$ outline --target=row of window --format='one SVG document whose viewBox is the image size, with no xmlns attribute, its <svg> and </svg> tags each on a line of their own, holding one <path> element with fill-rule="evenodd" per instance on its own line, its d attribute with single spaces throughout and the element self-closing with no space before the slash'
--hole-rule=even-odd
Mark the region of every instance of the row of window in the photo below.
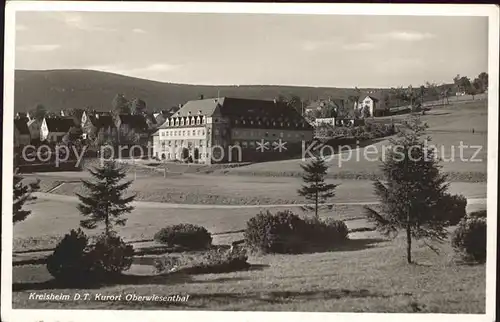
<svg viewBox="0 0 500 322">
<path fill-rule="evenodd" d="M 165 160 L 181 159 L 182 155 L 181 153 L 176 153 L 178 154 L 172 153 L 163 153 L 159 154 L 157 151 L 156 155 L 157 157 L 162 159 Z M 207 157 L 208 159 L 209 155 L 208 153 L 202 154 L 204 153 L 199 153 L 198 156 L 198 158 Z"/>
<path fill-rule="evenodd" d="M 205 135 L 205 131 L 202 129 L 195 130 L 191 130 L 187 129 L 189 130 L 175 130 L 163 131 L 161 132 L 161 136 L 165 137 L 176 136 L 188 136 Z"/>
<path fill-rule="evenodd" d="M 183 140 L 174 140 L 170 141 L 162 141 L 161 144 L 162 147 L 169 146 L 169 147 L 173 146 L 177 147 L 180 146 L 184 146 L 185 141 Z M 190 146 L 193 144 L 200 146 L 202 146 L 205 144 L 205 140 L 198 140 L 194 142 L 188 142 L 188 146 Z"/>
<path fill-rule="evenodd" d="M 246 137 L 254 137 L 258 138 L 262 137 L 262 132 L 244 131 L 233 130 L 235 131 L 233 132 L 235 136 L 239 136 L 241 133 L 241 136 Z M 290 132 L 285 135 L 284 131 L 279 133 L 279 138 L 283 138 L 287 137 L 288 138 L 293 138 L 294 134 Z M 304 134 L 299 133 L 295 133 L 296 138 L 304 138 Z M 270 137 L 269 132 L 264 132 L 263 135 L 265 138 Z M 277 133 L 273 133 L 272 132 L 271 137 L 277 137 Z"/>
<path fill-rule="evenodd" d="M 233 124 L 237 125 L 241 124 L 242 125 L 263 125 L 277 127 L 275 126 L 286 127 L 291 127 L 292 123 L 288 121 L 286 122 L 280 121 L 282 122 L 273 121 L 269 121 L 255 120 L 257 121 L 251 120 L 241 120 L 235 119 L 234 121 L 233 119 Z M 305 127 L 305 123 L 303 122 L 295 122 L 294 124 L 296 128 L 303 128 Z"/>
<path fill-rule="evenodd" d="M 165 123 L 168 126 L 175 126 L 194 125 L 198 125 L 205 124 L 205 118 L 203 117 L 198 117 L 188 118 L 180 117 L 182 118 L 167 119 Z"/>
</svg>

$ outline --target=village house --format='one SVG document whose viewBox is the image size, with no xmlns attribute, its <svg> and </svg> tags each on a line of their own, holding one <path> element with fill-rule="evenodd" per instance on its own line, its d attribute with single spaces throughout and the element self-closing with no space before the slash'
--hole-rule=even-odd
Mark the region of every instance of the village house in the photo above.
<svg viewBox="0 0 500 322">
<path fill-rule="evenodd" d="M 27 124 L 24 119 L 15 119 L 14 122 L 14 147 L 21 147 L 30 144 L 31 140 L 29 129 Z"/>
<path fill-rule="evenodd" d="M 74 120 L 71 118 L 62 118 L 58 117 L 50 118 L 46 117 L 43 121 L 40 128 L 40 141 L 57 142 L 61 142 L 63 137 L 69 131 L 71 127 L 74 127 Z"/>
<path fill-rule="evenodd" d="M 129 140 L 134 134 L 138 138 L 131 140 L 137 142 L 127 142 L 130 143 L 135 143 L 146 144 L 148 140 L 150 132 L 150 128 L 146 119 L 145 115 L 141 115 L 119 114 L 121 115 L 114 116 L 113 119 L 115 127 L 118 133 L 118 141 L 120 142 L 131 141 Z"/>
<path fill-rule="evenodd" d="M 114 127 L 113 119 L 110 113 L 103 112 L 99 112 L 91 113 L 93 112 L 84 111 L 81 118 L 82 138 L 85 139 L 95 139 L 98 133 L 101 129 L 106 130 Z"/>
<path fill-rule="evenodd" d="M 357 103 L 359 104 L 355 104 L 355 108 L 359 110 L 362 117 L 363 117 L 367 116 L 363 113 L 364 109 L 367 109 L 369 113 L 368 116 L 372 117 L 373 116 L 383 116 L 387 114 L 387 109 L 383 101 L 380 100 L 374 96 L 370 95 L 368 95 L 362 100 Z"/>
<path fill-rule="evenodd" d="M 312 141 L 313 133 L 313 128 L 299 113 L 285 104 L 275 101 L 258 100 L 224 97 L 220 98 L 202 99 L 187 102 L 181 109 L 165 121 L 153 135 L 153 154 L 160 159 L 179 160 L 191 159 L 197 162 L 204 163 L 252 161 L 276 157 L 281 153 L 300 151 L 303 141 Z M 229 149 L 236 146 L 240 148 L 241 154 L 241 160 L 237 154 L 238 149 Z M 279 142 L 287 142 L 282 148 L 278 149 Z"/>
</svg>

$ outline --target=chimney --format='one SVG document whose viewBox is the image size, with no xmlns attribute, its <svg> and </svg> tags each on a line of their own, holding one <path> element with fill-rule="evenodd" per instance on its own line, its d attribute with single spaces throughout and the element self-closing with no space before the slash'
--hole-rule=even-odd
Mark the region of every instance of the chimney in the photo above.
<svg viewBox="0 0 500 322">
<path fill-rule="evenodd" d="M 204 95 L 202 93 L 199 97 L 200 100 L 203 100 L 204 99 Z"/>
</svg>

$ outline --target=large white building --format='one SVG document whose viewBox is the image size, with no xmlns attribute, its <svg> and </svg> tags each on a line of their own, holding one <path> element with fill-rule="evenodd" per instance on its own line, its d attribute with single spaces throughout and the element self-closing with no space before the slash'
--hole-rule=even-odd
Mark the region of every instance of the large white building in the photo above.
<svg viewBox="0 0 500 322">
<path fill-rule="evenodd" d="M 287 153 L 294 153 L 301 150 L 302 142 L 312 140 L 313 134 L 313 128 L 299 113 L 285 104 L 274 101 L 258 100 L 224 97 L 220 98 L 203 99 L 187 102 L 183 107 L 164 122 L 153 136 L 153 154 L 160 159 L 177 160 L 191 160 L 202 163 L 254 161 L 277 158 Z"/>
</svg>

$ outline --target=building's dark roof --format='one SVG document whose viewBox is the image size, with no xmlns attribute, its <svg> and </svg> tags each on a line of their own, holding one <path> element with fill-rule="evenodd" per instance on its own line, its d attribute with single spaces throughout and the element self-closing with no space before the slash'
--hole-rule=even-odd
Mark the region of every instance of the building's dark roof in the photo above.
<svg viewBox="0 0 500 322">
<path fill-rule="evenodd" d="M 131 128 L 138 131 L 147 131 L 148 129 L 148 125 L 146 121 L 146 119 L 144 115 L 136 115 L 124 114 L 120 114 L 119 117 L 122 125 L 126 125 Z"/>
<path fill-rule="evenodd" d="M 28 126 L 24 119 L 16 119 L 15 121 L 14 119 L 14 124 L 17 129 L 19 132 L 19 133 L 24 135 L 25 134 L 29 135 L 30 134 Z"/>
<path fill-rule="evenodd" d="M 74 119 L 72 118 L 45 118 L 45 121 L 47 125 L 49 132 L 68 132 L 71 127 L 75 126 Z"/>
<path fill-rule="evenodd" d="M 110 115 L 106 114 L 97 114 L 95 115 L 90 115 L 89 118 L 91 124 L 97 128 L 105 128 L 112 127 L 113 125 L 113 119 Z"/>
<path fill-rule="evenodd" d="M 289 126 L 292 124 L 304 124 L 305 129 L 309 129 L 309 125 L 301 115 L 295 110 L 282 102 L 267 100 L 245 99 L 239 98 L 223 97 L 219 98 L 204 99 L 187 102 L 173 117 L 184 117 L 202 115 L 206 117 L 227 117 L 234 122 L 238 122 L 238 126 L 257 127 L 261 123 L 261 127 L 276 126 Z"/>
<path fill-rule="evenodd" d="M 216 99 L 218 98 L 189 101 L 173 116 L 193 116 L 201 114 L 201 115 L 208 116 L 218 115 L 228 117 L 277 118 L 284 118 L 302 120 L 302 116 L 284 103 L 267 100 L 245 99 L 239 98 L 224 97 Z"/>
</svg>

